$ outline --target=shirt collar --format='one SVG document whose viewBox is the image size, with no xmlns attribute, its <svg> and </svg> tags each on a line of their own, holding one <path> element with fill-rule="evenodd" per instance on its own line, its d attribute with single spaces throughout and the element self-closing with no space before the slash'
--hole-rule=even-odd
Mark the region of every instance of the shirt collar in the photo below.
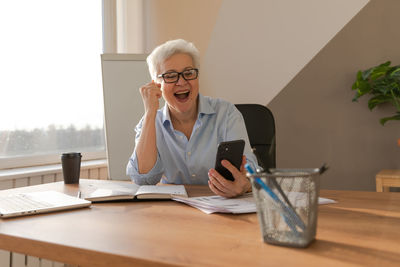
<svg viewBox="0 0 400 267">
<path fill-rule="evenodd" d="M 171 120 L 168 108 L 168 105 L 166 101 L 162 110 L 162 119 L 163 125 L 166 125 L 167 121 L 169 123 L 171 123 Z"/>
<path fill-rule="evenodd" d="M 215 109 L 212 107 L 205 97 L 200 94 L 199 95 L 199 108 L 198 117 L 200 117 L 207 114 L 212 114 L 216 113 Z"/>
<path fill-rule="evenodd" d="M 204 115 L 208 114 L 212 114 L 216 113 L 215 109 L 210 105 L 206 98 L 199 93 L 198 98 L 199 96 L 199 103 L 198 118 L 200 118 Z M 170 113 L 169 112 L 168 105 L 166 102 L 162 110 L 162 119 L 164 126 L 167 121 L 170 123 L 171 123 Z"/>
</svg>

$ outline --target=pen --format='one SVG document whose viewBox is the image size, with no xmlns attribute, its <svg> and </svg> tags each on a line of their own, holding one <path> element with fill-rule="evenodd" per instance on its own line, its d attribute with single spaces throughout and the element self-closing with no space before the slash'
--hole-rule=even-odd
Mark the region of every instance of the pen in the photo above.
<svg viewBox="0 0 400 267">
<path fill-rule="evenodd" d="M 78 191 L 77 196 L 77 198 L 81 198 L 81 191 Z"/>
<path fill-rule="evenodd" d="M 279 206 L 282 209 L 283 213 L 281 213 L 285 221 L 292 230 L 294 233 L 298 234 L 296 227 L 292 222 L 296 223 L 303 231 L 306 228 L 303 222 L 293 210 L 293 209 L 287 207 L 271 189 L 258 177 L 255 177 L 255 182 L 263 188 L 268 194 Z M 250 174 L 254 175 L 255 173 L 249 164 L 246 164 L 245 167 Z"/>
<path fill-rule="evenodd" d="M 295 219 L 298 225 L 304 230 L 305 228 L 305 226 L 302 220 L 298 214 L 288 198 L 276 180 L 276 178 L 274 177 L 272 177 L 270 178 L 273 185 L 278 191 L 288 206 L 286 207 L 288 210 Z M 269 172 L 268 172 L 268 173 L 272 174 Z M 261 180 L 260 180 L 261 182 L 263 181 Z"/>
</svg>

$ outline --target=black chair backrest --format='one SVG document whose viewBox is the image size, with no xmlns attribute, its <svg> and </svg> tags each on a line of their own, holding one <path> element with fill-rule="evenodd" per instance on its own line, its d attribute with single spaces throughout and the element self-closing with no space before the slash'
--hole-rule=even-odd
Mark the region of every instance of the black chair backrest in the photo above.
<svg viewBox="0 0 400 267">
<path fill-rule="evenodd" d="M 276 167 L 276 148 L 275 127 L 275 123 L 273 115 L 271 111 L 265 106 L 257 104 L 237 104 L 235 105 L 242 114 L 243 115 L 250 143 L 254 153 L 256 155 L 259 165 L 265 170 Z"/>
</svg>

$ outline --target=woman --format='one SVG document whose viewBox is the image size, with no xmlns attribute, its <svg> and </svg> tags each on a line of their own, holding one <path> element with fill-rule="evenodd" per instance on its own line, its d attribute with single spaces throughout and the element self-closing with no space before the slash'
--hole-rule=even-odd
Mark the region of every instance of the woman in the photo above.
<svg viewBox="0 0 400 267">
<path fill-rule="evenodd" d="M 154 49 L 147 59 L 151 76 L 153 80 L 140 88 L 145 111 L 143 116 L 136 128 L 136 145 L 127 167 L 127 173 L 136 184 L 144 184 L 168 183 L 179 184 L 208 184 L 213 193 L 226 197 L 233 197 L 243 194 L 251 189 L 251 185 L 246 176 L 244 165 L 246 161 L 255 167 L 257 162 L 251 151 L 243 118 L 241 114 L 234 105 L 223 100 L 202 96 L 199 92 L 199 53 L 193 44 L 181 39 L 166 42 Z M 239 170 L 224 159 L 221 164 L 233 174 L 234 181 L 225 180 L 214 168 L 218 143 L 228 141 L 242 139 L 246 142 L 242 164 Z M 167 104 L 159 110 L 159 100 L 162 96 Z"/>
</svg>

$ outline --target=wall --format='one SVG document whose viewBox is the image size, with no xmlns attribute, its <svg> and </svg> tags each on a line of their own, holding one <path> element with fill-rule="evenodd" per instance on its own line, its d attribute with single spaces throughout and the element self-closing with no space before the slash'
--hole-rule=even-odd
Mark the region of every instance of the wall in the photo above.
<svg viewBox="0 0 400 267">
<path fill-rule="evenodd" d="M 183 38 L 195 43 L 203 56 L 206 52 L 211 34 L 214 28 L 222 0 L 170 0 L 166 1 L 162 0 L 146 0 L 144 3 L 144 9 L 146 13 L 145 24 L 145 42 L 146 46 L 145 53 L 149 53 L 158 45 L 168 40 Z"/>
<path fill-rule="evenodd" d="M 367 107 L 367 98 L 361 98 L 358 103 L 351 102 L 354 95 L 351 86 L 355 79 L 357 70 L 371 67 L 390 60 L 396 65 L 400 65 L 400 34 L 397 26 L 400 1 L 392 0 L 372 1 L 340 32 L 317 55 L 268 105 L 273 111 L 276 118 L 278 135 L 277 139 L 278 155 L 277 161 L 280 166 L 307 167 L 317 166 L 326 161 L 331 167 L 322 180 L 323 188 L 336 189 L 375 190 L 375 174 L 382 169 L 400 169 L 400 148 L 395 144 L 400 136 L 400 125 L 398 121 L 387 123 L 384 127 L 379 124 L 379 118 L 392 115 L 394 111 L 393 107 L 378 108 L 371 113 Z"/>
<path fill-rule="evenodd" d="M 320 50 L 368 1 L 364 0 L 335 0 L 331 1 L 309 0 L 296 1 L 288 0 L 253 0 L 249 1 L 229 0 L 222 3 L 204 61 L 202 72 L 201 88 L 206 94 L 221 97 L 236 103 L 255 103 L 268 104 L 276 95 Z"/>
<path fill-rule="evenodd" d="M 201 53 L 201 90 L 203 94 L 220 97 L 236 103 L 254 103 L 267 104 L 358 11 L 366 4 L 369 0 L 330 0 L 326 1 L 314 0 L 293 1 L 289 0 L 251 0 L 247 1 L 237 0 L 214 1 L 176 0 L 167 1 L 157 0 L 145 1 L 145 26 L 146 52 L 151 52 L 154 47 L 169 39 L 184 38 L 195 43 Z"/>
<path fill-rule="evenodd" d="M 396 17 L 395 12 L 399 7 L 396 0 L 327 0 L 279 1 L 275 0 L 169 1 L 152 0 L 145 3 L 145 35 L 147 52 L 168 39 L 183 38 L 193 41 L 200 49 L 202 56 L 202 63 L 200 80 L 201 90 L 204 94 L 225 98 L 235 103 L 253 102 L 268 105 L 275 114 L 277 122 L 277 159 L 279 167 L 316 167 L 326 161 L 331 167 L 322 180 L 322 188 L 374 190 L 374 175 L 380 168 L 398 168 L 399 148 L 394 144 L 400 135 L 398 126 L 392 123 L 382 128 L 376 120 L 388 111 L 380 109 L 371 113 L 366 109 L 365 100 L 361 99 L 360 103 L 350 103 L 354 93 L 349 89 L 357 70 L 382 62 L 385 57 L 389 57 L 398 64 Z"/>
</svg>

